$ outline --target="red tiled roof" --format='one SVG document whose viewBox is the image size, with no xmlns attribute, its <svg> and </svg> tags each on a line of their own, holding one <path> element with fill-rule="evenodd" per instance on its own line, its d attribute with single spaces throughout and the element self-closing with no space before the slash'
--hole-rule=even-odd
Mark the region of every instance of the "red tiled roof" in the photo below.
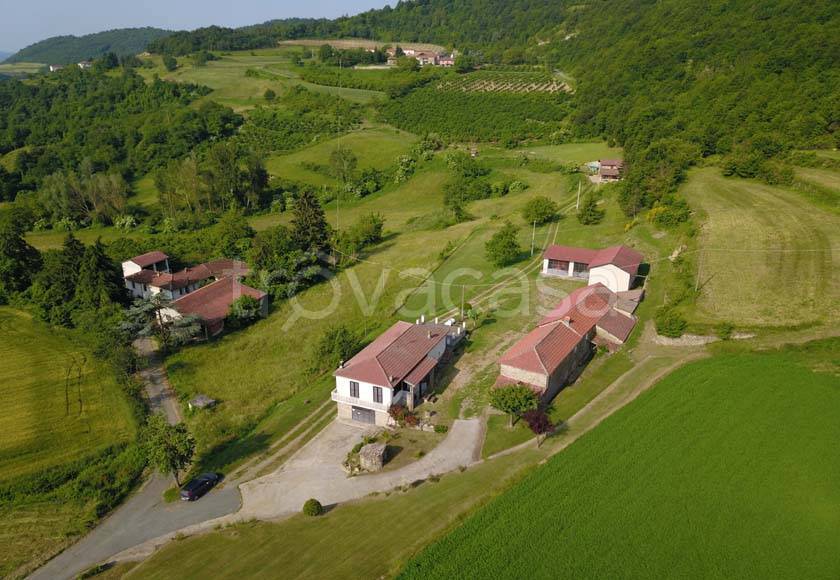
<svg viewBox="0 0 840 580">
<path fill-rule="evenodd" d="M 626 341 L 636 324 L 636 319 L 630 315 L 624 314 L 614 309 L 609 309 L 598 322 L 597 326 L 616 338 L 622 343 Z"/>
<path fill-rule="evenodd" d="M 587 264 L 590 269 L 601 265 L 612 264 L 635 276 L 644 256 L 629 247 L 619 245 L 597 250 L 585 248 L 556 245 L 551 245 L 545 251 L 543 255 L 546 259 L 566 261 Z"/>
<path fill-rule="evenodd" d="M 453 328 L 438 324 L 412 324 L 400 321 L 396 323 L 364 349 L 334 372 L 334 375 L 377 385 L 393 387 L 401 382 L 427 358 L 429 353 L 441 342 Z"/>
<path fill-rule="evenodd" d="M 644 258 L 640 253 L 628 247 L 621 245 L 610 247 L 600 250 L 590 264 L 590 268 L 610 264 L 614 265 L 627 272 L 632 276 L 637 274 L 638 268 Z"/>
<path fill-rule="evenodd" d="M 161 251 L 152 251 L 141 255 L 133 257 L 130 261 L 138 265 L 142 268 L 153 265 L 154 264 L 165 260 L 169 257 Z"/>
<path fill-rule="evenodd" d="M 619 168 L 623 167 L 623 160 L 619 159 L 604 159 L 599 161 L 601 167 L 607 166 L 610 167 L 615 167 Z"/>
<path fill-rule="evenodd" d="M 155 270 L 143 269 L 139 271 L 126 277 L 127 280 L 138 283 L 143 284 L 148 284 L 159 274 Z"/>
<path fill-rule="evenodd" d="M 585 337 L 562 321 L 557 321 L 539 326 L 527 334 L 504 354 L 501 359 L 502 364 L 544 375 L 551 375 L 580 342 Z"/>
<path fill-rule="evenodd" d="M 403 380 L 410 385 L 416 385 L 422 382 L 426 377 L 439 362 L 435 359 L 428 356 L 420 362 Z"/>
<path fill-rule="evenodd" d="M 568 296 L 553 310 L 541 320 L 537 327 L 527 334 L 504 354 L 501 359 L 501 364 L 544 375 L 551 375 L 593 328 L 605 322 L 605 330 L 623 342 L 628 337 L 635 324 L 635 318 L 614 311 L 611 305 L 615 300 L 615 294 L 603 285 L 599 283 L 577 289 Z"/>
<path fill-rule="evenodd" d="M 160 273 L 149 282 L 149 285 L 159 288 L 170 290 L 174 290 L 186 287 L 194 283 L 213 278 L 213 274 L 205 264 L 200 264 L 192 268 L 188 268 L 174 273 Z"/>
<path fill-rule="evenodd" d="M 230 276 L 234 275 L 238 277 L 244 277 L 250 275 L 250 270 L 245 262 L 237 260 L 227 259 L 218 259 L 203 264 L 211 273 L 215 277 L 219 278 L 223 276 Z"/>
<path fill-rule="evenodd" d="M 575 290 L 567 296 L 539 322 L 540 326 L 566 318 L 570 318 L 570 324 L 574 327 L 578 320 L 592 318 L 597 320 L 608 311 L 615 300 L 615 294 L 608 288 L 600 283 L 582 287 Z"/>
<path fill-rule="evenodd" d="M 599 170 L 601 176 L 610 177 L 620 177 L 620 171 L 618 168 L 608 167 L 602 166 Z"/>
<path fill-rule="evenodd" d="M 546 259 L 568 261 L 589 264 L 597 253 L 597 250 L 559 245 L 550 245 L 545 251 L 543 256 Z"/>
<path fill-rule="evenodd" d="M 231 277 L 224 277 L 172 302 L 172 306 L 183 315 L 194 315 L 200 317 L 209 325 L 217 324 L 227 317 L 232 303 L 241 296 L 246 295 L 261 301 L 267 295 L 263 292 L 243 284 Z"/>
</svg>

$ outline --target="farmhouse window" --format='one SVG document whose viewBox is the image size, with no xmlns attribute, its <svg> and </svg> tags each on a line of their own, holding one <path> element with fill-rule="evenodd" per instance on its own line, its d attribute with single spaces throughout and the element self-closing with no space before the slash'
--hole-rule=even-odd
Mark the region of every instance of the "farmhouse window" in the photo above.
<svg viewBox="0 0 840 580">
<path fill-rule="evenodd" d="M 350 381 L 350 393 L 351 397 L 358 398 L 359 396 L 359 383 L 355 381 Z"/>
<path fill-rule="evenodd" d="M 374 402 L 378 403 L 382 403 L 383 399 L 383 395 L 382 388 L 374 385 L 373 390 L 373 396 Z"/>
</svg>

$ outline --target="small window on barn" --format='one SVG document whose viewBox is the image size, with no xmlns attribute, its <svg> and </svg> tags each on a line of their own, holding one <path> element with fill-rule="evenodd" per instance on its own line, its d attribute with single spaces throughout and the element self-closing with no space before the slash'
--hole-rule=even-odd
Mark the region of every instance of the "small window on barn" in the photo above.
<svg viewBox="0 0 840 580">
<path fill-rule="evenodd" d="M 351 397 L 358 398 L 359 396 L 359 383 L 355 381 L 350 381 L 350 393 Z"/>
</svg>

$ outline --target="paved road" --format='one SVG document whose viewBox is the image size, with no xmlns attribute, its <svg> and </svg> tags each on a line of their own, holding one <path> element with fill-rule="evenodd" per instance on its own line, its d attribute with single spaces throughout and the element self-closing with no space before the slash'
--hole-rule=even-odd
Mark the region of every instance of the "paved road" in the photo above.
<svg viewBox="0 0 840 580">
<path fill-rule="evenodd" d="M 326 505 L 362 498 L 375 491 L 385 491 L 474 463 L 479 459 L 483 435 L 482 419 L 455 420 L 445 440 L 420 460 L 392 472 L 348 477 L 340 465 L 351 447 L 359 441 L 361 432 L 359 428 L 335 420 L 303 448 L 278 471 L 240 485 L 244 507 L 235 517 L 245 520 L 252 518 L 273 519 L 299 512 L 304 502 L 313 497 Z"/>
<path fill-rule="evenodd" d="M 162 501 L 162 493 L 173 484 L 171 478 L 156 474 L 131 498 L 81 540 L 38 569 L 30 578 L 37 579 L 53 580 L 74 578 L 77 574 L 120 552 L 149 540 L 197 523 L 219 517 L 236 511 L 240 505 L 240 497 L 236 487 L 214 490 L 197 502 L 178 502 L 167 504 Z"/>
<path fill-rule="evenodd" d="M 174 484 L 173 477 L 156 474 L 138 491 L 87 535 L 32 574 L 33 579 L 57 579 L 74 578 L 77 574 L 122 551 L 152 539 L 204 521 L 210 520 L 236 511 L 240 506 L 240 494 L 235 486 L 212 491 L 197 502 L 179 502 L 167 504 L 162 499 L 163 492 Z M 163 412 L 172 425 L 181 421 L 180 409 L 153 343 L 147 339 L 141 339 L 134 344 L 139 353 L 148 357 L 151 365 L 140 373 L 146 383 L 146 390 L 152 412 Z"/>
</svg>

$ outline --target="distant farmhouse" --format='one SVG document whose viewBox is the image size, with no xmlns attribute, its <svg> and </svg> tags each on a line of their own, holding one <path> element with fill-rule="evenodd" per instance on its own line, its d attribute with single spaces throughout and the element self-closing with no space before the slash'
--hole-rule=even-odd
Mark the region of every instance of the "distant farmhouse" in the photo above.
<svg viewBox="0 0 840 580">
<path fill-rule="evenodd" d="M 414 49 L 407 49 L 403 50 L 404 56 L 413 58 L 417 60 L 420 66 L 430 66 L 453 67 L 455 64 L 455 53 L 419 51 Z M 389 47 L 386 52 L 388 56 L 388 64 L 394 66 L 397 62 L 397 47 Z"/>
<path fill-rule="evenodd" d="M 633 312 L 644 295 L 641 290 L 617 293 L 599 283 L 575 290 L 540 321 L 537 326 L 509 349 L 500 359 L 500 374 L 496 381 L 497 388 L 521 383 L 530 386 L 546 404 L 566 385 L 575 380 L 592 356 L 595 343 L 599 342 L 613 349 L 625 342 L 635 327 L 636 319 Z"/>
<path fill-rule="evenodd" d="M 171 301 L 171 308 L 166 309 L 166 315 L 176 319 L 190 314 L 201 318 L 208 335 L 216 335 L 224 329 L 224 322 L 234 301 L 241 296 L 246 295 L 260 301 L 262 315 L 266 316 L 268 312 L 268 298 L 265 293 L 241 283 L 241 279 L 251 273 L 245 263 L 237 260 L 223 259 L 208 262 L 171 273 L 168 256 L 161 251 L 153 251 L 132 258 L 122 263 L 124 282 L 132 297 L 146 299 L 159 295 Z"/>
<path fill-rule="evenodd" d="M 82 61 L 78 63 L 77 62 L 77 66 L 81 69 L 84 70 L 92 68 L 93 64 L 91 61 Z"/>
<path fill-rule="evenodd" d="M 336 402 L 340 419 L 360 423 L 387 426 L 390 421 L 388 410 L 393 405 L 403 405 L 412 411 L 435 385 L 438 371 L 450 358 L 453 350 L 465 335 L 464 327 L 455 325 L 453 319 L 444 324 L 424 322 L 422 318 L 415 324 L 401 321 L 396 323 L 350 360 L 342 363 L 335 372 L 336 386 L 331 399 Z"/>
<path fill-rule="evenodd" d="M 601 182 L 617 181 L 621 179 L 623 171 L 623 161 L 618 159 L 606 159 L 604 160 L 599 160 L 599 177 Z"/>
<path fill-rule="evenodd" d="M 49 65 L 49 71 L 52 72 L 56 72 L 61 70 L 65 67 L 62 65 Z"/>
<path fill-rule="evenodd" d="M 614 292 L 626 291 L 633 288 L 643 256 L 634 250 L 625 246 L 614 246 L 598 250 L 558 245 L 551 245 L 543 253 L 542 275 L 575 278 L 588 281 L 590 285 L 600 283 Z"/>
</svg>

